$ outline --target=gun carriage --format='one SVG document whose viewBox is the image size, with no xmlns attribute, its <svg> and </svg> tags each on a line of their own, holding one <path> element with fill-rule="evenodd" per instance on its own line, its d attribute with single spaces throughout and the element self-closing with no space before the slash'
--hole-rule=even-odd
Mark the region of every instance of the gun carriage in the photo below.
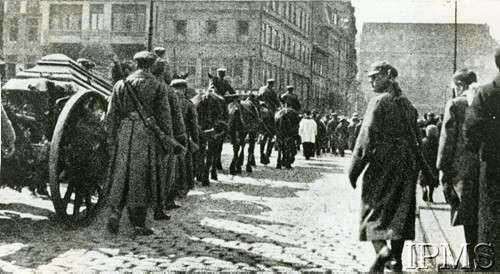
<svg viewBox="0 0 500 274">
<path fill-rule="evenodd" d="M 16 131 L 17 137 L 15 158 L 2 160 L 2 185 L 30 186 L 32 190 L 36 188 L 40 194 L 47 190 L 46 183 L 49 182 L 50 197 L 58 218 L 66 223 L 82 224 L 92 219 L 104 198 L 108 160 L 104 121 L 108 104 L 107 99 L 111 95 L 112 85 L 102 78 L 92 73 L 65 55 L 53 54 L 41 58 L 35 67 L 20 72 L 2 87 L 2 101 Z"/>
</svg>

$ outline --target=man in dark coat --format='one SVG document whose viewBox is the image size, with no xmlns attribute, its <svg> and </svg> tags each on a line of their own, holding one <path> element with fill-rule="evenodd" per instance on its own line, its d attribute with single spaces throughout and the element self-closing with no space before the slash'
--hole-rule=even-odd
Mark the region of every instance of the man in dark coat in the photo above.
<svg viewBox="0 0 500 274">
<path fill-rule="evenodd" d="M 467 109 L 465 121 L 465 128 L 466 148 L 473 153 L 479 153 L 480 157 L 480 168 L 478 218 L 478 242 L 483 243 L 491 243 L 493 247 L 482 252 L 492 254 L 495 260 L 495 267 L 491 270 L 500 271 L 500 229 L 497 228 L 500 221 L 500 115 L 500 74 L 491 83 L 484 86 L 479 90 L 476 97 L 473 101 L 471 106 Z M 495 64 L 500 71 L 500 48 L 495 54 Z M 487 262 L 479 260 L 481 268 Z"/>
<path fill-rule="evenodd" d="M 471 77 L 473 72 L 467 69 L 461 69 L 456 72 L 453 77 L 453 83 L 458 94 L 462 94 L 447 103 L 445 110 L 439 143 L 436 166 L 439 170 L 439 176 L 447 202 L 451 205 L 451 224 L 454 226 L 463 225 L 466 242 L 470 244 L 468 247 L 469 261 L 469 266 L 474 267 L 474 255 L 473 250 L 477 243 L 477 234 L 478 230 L 477 215 L 478 215 L 477 206 L 479 196 L 478 191 L 479 160 L 477 154 L 466 150 L 463 126 L 465 119 L 466 111 L 469 106 L 467 98 L 467 93 L 473 93 L 473 90 L 469 88 L 472 83 L 476 81 L 475 77 Z"/>
<path fill-rule="evenodd" d="M 297 95 L 295 94 L 294 93 L 294 87 L 290 85 L 288 86 L 287 87 L 287 92 L 285 93 L 280 96 L 280 100 L 283 106 L 287 106 L 292 108 L 297 111 L 300 111 L 301 107 L 301 105 Z"/>
<path fill-rule="evenodd" d="M 337 113 L 333 113 L 330 121 L 328 121 L 327 126 L 327 137 L 329 142 L 329 146 L 331 150 L 334 155 L 337 155 L 337 142 L 335 132 L 339 122 Z"/>
<path fill-rule="evenodd" d="M 383 272 L 385 264 L 394 257 L 395 263 L 392 269 L 397 272 L 402 271 L 402 262 L 401 258 L 405 240 L 413 240 L 415 236 L 416 184 L 418 173 L 415 156 L 418 148 L 414 142 L 419 142 L 414 135 L 418 132 L 417 121 L 418 116 L 417 111 L 406 97 L 402 96 L 399 86 L 394 80 L 393 67 L 385 62 L 380 62 L 373 65 L 369 76 L 373 89 L 378 95 L 371 99 L 367 107 L 362 127 L 353 152 L 352 161 L 349 171 L 349 177 L 351 184 L 355 189 L 359 177 L 366 168 L 362 182 L 362 198 L 360 229 L 360 241 L 372 241 L 377 255 L 370 271 L 375 272 Z M 387 245 L 386 240 L 391 240 L 392 252 Z"/>
<path fill-rule="evenodd" d="M 111 212 L 107 228 L 112 233 L 118 233 L 121 214 L 124 208 L 128 207 L 128 214 L 136 235 L 149 235 L 154 232 L 145 225 L 148 206 L 153 203 L 161 203 L 163 198 L 157 190 L 161 188 L 166 175 L 163 163 L 164 152 L 155 136 L 142 120 L 127 92 L 134 92 L 145 109 L 149 109 L 163 132 L 168 136 L 172 136 L 172 121 L 169 102 L 165 95 L 166 86 L 151 74 L 150 69 L 156 58 L 152 53 L 144 51 L 133 56 L 137 63 L 138 70 L 127 77 L 127 81 L 134 90 L 128 91 L 122 80 L 118 81 L 115 85 L 111 96 L 107 114 L 108 144 L 111 153 L 110 174 L 110 191 L 109 204 Z"/>
<path fill-rule="evenodd" d="M 267 80 L 267 85 L 263 86 L 259 89 L 258 100 L 261 101 L 265 102 L 267 106 L 268 106 L 272 113 L 274 113 L 278 110 L 280 106 L 280 102 L 277 95 L 274 90 L 274 86 L 275 80 L 271 78 Z"/>
<path fill-rule="evenodd" d="M 218 83 L 216 87 L 217 91 L 218 94 L 222 96 L 231 95 L 237 94 L 233 88 L 227 79 L 225 79 L 226 72 L 227 70 L 226 69 L 221 67 L 217 69 L 217 73 Z"/>
<path fill-rule="evenodd" d="M 177 181 L 176 185 L 182 194 L 187 194 L 188 191 L 194 188 L 193 153 L 198 149 L 199 137 L 198 121 L 196 108 L 191 100 L 187 96 L 187 81 L 183 79 L 175 79 L 171 81 L 171 86 L 178 96 L 183 117 L 186 127 L 187 139 L 188 137 L 187 152 L 185 155 L 179 156 L 179 160 Z"/>
<path fill-rule="evenodd" d="M 176 94 L 172 88 L 167 83 L 164 74 L 154 74 L 158 80 L 166 85 L 166 89 L 165 94 L 170 107 L 172 122 L 173 137 L 186 148 L 188 142 L 186 132 L 186 127 L 183 118 L 178 96 Z M 172 154 L 166 156 L 165 163 L 168 174 L 161 196 L 165 198 L 166 209 L 178 208 L 180 206 L 176 204 L 174 199 L 180 194 L 175 182 L 178 168 L 178 156 Z M 161 203 L 156 205 L 154 218 L 158 220 L 170 219 L 170 217 L 163 213 L 163 207 Z M 159 61 L 162 58 L 157 58 L 155 64 Z"/>
<path fill-rule="evenodd" d="M 157 56 L 158 57 L 155 62 L 155 63 L 152 68 L 151 71 L 156 77 L 163 79 L 164 82 L 168 85 L 169 85 L 172 79 L 172 77 L 170 71 L 170 67 L 166 60 L 164 59 L 165 51 L 166 53 L 165 48 L 161 47 L 156 47 L 155 49 L 154 47 L 154 52 Z"/>
<path fill-rule="evenodd" d="M 336 145 L 339 151 L 340 156 L 343 157 L 345 156 L 345 152 L 348 148 L 349 129 L 348 128 L 349 123 L 345 117 L 341 117 L 340 121 L 335 130 L 336 141 Z"/>
</svg>

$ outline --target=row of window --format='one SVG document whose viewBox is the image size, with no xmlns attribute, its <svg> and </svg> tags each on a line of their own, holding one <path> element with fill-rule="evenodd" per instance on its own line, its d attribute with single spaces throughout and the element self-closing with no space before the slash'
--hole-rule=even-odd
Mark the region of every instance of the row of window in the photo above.
<svg viewBox="0 0 500 274">
<path fill-rule="evenodd" d="M 178 35 L 186 36 L 187 32 L 188 21 L 186 20 L 174 20 L 174 24 L 175 34 Z M 249 35 L 249 21 L 243 20 L 237 20 L 236 32 L 238 36 L 244 36 Z M 205 29 L 204 31 L 206 35 L 216 35 L 218 31 L 218 21 L 214 20 L 208 20 L 206 21 L 205 22 Z"/>
<path fill-rule="evenodd" d="M 240 87 L 244 84 L 243 65 L 243 59 L 220 60 L 218 59 L 202 59 L 201 66 L 201 76 L 196 73 L 197 69 L 196 58 L 190 58 L 192 59 L 179 60 L 178 63 L 177 72 L 182 73 L 189 72 L 190 77 L 193 79 L 195 84 L 200 84 L 203 86 L 208 86 L 208 78 L 207 74 L 209 73 L 216 76 L 216 70 L 221 67 L 226 68 L 226 76 L 229 81 L 236 87 Z"/>
<path fill-rule="evenodd" d="M 309 12 L 303 9 L 299 4 L 295 2 L 283 1 L 268 1 L 268 9 L 276 14 L 280 15 L 288 21 L 309 34 L 311 30 L 310 25 L 310 16 Z"/>
<path fill-rule="evenodd" d="M 262 43 L 272 48 L 280 51 L 304 63 L 309 63 L 310 59 L 311 51 L 308 43 L 302 43 L 302 41 L 297 41 L 293 38 L 285 33 L 280 34 L 280 32 L 277 28 L 263 22 L 261 32 L 261 43 Z"/>
<path fill-rule="evenodd" d="M 5 0 L 4 3 L 4 12 L 5 14 L 10 13 L 18 13 L 18 12 L 22 14 L 29 13 L 38 13 L 39 11 L 38 5 L 37 1 L 30 1 L 26 0 L 16 1 L 11 1 Z"/>
<path fill-rule="evenodd" d="M 114 31 L 132 33 L 145 31 L 146 25 L 146 5 L 122 4 L 114 4 L 112 7 L 112 30 Z M 56 4 L 50 5 L 50 17 L 49 28 L 52 30 L 75 31 L 80 31 L 82 28 L 82 5 Z M 104 4 L 90 4 L 89 25 L 91 30 L 100 30 L 104 29 Z"/>
</svg>

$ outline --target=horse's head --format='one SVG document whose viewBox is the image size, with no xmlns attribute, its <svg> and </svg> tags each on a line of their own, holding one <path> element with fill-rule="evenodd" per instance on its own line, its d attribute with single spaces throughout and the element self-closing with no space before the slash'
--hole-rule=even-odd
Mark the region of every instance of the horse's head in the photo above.
<svg viewBox="0 0 500 274">
<path fill-rule="evenodd" d="M 220 78 L 216 76 L 213 76 L 209 73 L 207 73 L 209 79 L 208 90 L 211 90 L 221 95 L 219 92 L 221 90 L 222 90 L 221 86 L 221 82 L 222 82 Z"/>
</svg>

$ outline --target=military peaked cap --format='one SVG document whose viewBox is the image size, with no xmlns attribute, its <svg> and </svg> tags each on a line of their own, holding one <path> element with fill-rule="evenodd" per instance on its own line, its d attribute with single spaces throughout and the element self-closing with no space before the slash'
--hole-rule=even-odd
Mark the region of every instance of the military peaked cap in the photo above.
<svg viewBox="0 0 500 274">
<path fill-rule="evenodd" d="M 184 79 L 175 79 L 171 81 L 170 86 L 175 87 L 181 88 L 182 87 L 187 87 L 187 81 Z"/>
<path fill-rule="evenodd" d="M 157 56 L 154 54 L 148 51 L 143 51 L 136 53 L 133 58 L 135 59 L 134 60 L 154 61 L 157 59 Z"/>
</svg>

